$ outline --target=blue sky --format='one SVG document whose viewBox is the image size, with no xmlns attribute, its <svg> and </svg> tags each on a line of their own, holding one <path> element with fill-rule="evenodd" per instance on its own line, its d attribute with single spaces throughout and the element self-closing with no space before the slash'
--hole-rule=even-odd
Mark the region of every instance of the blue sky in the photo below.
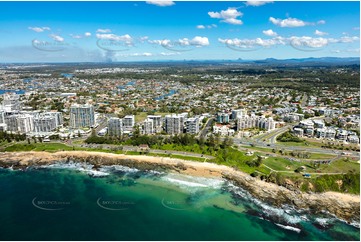
<svg viewBox="0 0 361 242">
<path fill-rule="evenodd" d="M 91 62 L 118 61 L 216 59 L 245 59 L 323 57 L 327 56 L 346 57 L 359 57 L 360 49 L 360 2 L 331 1 L 311 2 L 287 2 L 273 1 L 257 2 L 253 1 L 209 2 L 150 1 L 146 2 L 136 2 L 0 2 L 0 62 Z"/>
</svg>

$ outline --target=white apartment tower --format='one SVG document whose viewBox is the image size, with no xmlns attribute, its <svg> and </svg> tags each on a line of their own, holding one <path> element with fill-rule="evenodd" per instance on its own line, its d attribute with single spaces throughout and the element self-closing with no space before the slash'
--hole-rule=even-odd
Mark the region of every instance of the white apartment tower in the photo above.
<svg viewBox="0 0 361 242">
<path fill-rule="evenodd" d="M 55 117 L 54 116 L 46 115 L 39 115 L 33 119 L 34 127 L 34 132 L 50 132 L 55 130 L 57 126 L 57 122 Z"/>
<path fill-rule="evenodd" d="M 190 118 L 186 119 L 186 133 L 193 134 L 198 134 L 199 130 L 199 119 L 197 118 Z"/>
<path fill-rule="evenodd" d="M 233 120 L 237 120 L 236 119 L 244 117 L 246 114 L 247 116 L 247 110 L 245 109 L 240 109 L 236 110 L 232 110 L 232 114 L 231 117 Z"/>
<path fill-rule="evenodd" d="M 143 126 L 143 133 L 146 134 L 153 134 L 155 133 L 154 124 L 154 119 L 150 119 L 148 117 L 145 121 L 144 119 Z"/>
<path fill-rule="evenodd" d="M 171 115 L 166 115 L 165 118 L 165 128 L 167 133 L 172 135 L 174 134 L 178 134 L 183 133 L 184 125 L 184 116 L 182 115 L 177 115 L 173 114 Z"/>
<path fill-rule="evenodd" d="M 154 132 L 156 133 L 160 133 L 162 130 L 162 119 L 161 115 L 149 115 L 148 114 L 147 119 L 149 119 L 153 120 L 153 124 Z"/>
<path fill-rule="evenodd" d="M 89 127 L 93 126 L 95 123 L 94 111 L 94 107 L 91 105 L 86 104 L 84 105 L 75 104 L 70 107 L 70 125 L 72 128 Z"/>
<path fill-rule="evenodd" d="M 128 115 L 123 118 L 123 126 L 124 130 L 128 131 L 132 131 L 135 124 L 135 116 L 133 115 Z"/>
<path fill-rule="evenodd" d="M 108 120 L 108 132 L 109 136 L 116 136 L 118 137 L 122 135 L 123 131 L 123 124 L 122 119 L 114 117 L 113 117 Z"/>
<path fill-rule="evenodd" d="M 3 104 L 3 109 L 8 112 L 15 111 L 21 110 L 20 109 L 20 97 L 18 94 L 12 93 L 6 93 L 3 95 L 3 99 L 2 106 Z"/>
</svg>

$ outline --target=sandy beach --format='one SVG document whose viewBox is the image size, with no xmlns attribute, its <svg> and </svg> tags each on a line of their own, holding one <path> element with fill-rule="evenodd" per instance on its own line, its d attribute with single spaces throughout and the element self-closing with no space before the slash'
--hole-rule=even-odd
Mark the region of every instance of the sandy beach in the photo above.
<svg viewBox="0 0 361 242">
<path fill-rule="evenodd" d="M 24 168 L 30 166 L 34 166 L 50 164 L 59 161 L 66 162 L 70 161 L 85 162 L 92 164 L 96 167 L 103 165 L 111 165 L 118 164 L 145 170 L 156 169 L 161 169 L 189 175 L 205 177 L 222 177 L 232 181 L 237 185 L 247 190 L 252 195 L 261 200 L 276 206 L 281 206 L 284 204 L 290 204 L 300 209 L 304 209 L 316 212 L 326 211 L 340 218 L 350 222 L 360 220 L 360 197 L 356 195 L 335 192 L 315 193 L 303 193 L 299 191 L 290 190 L 286 188 L 273 183 L 269 183 L 252 177 L 245 173 L 223 165 L 218 165 L 213 163 L 189 161 L 164 157 L 158 157 L 135 155 L 114 154 L 108 153 L 76 151 L 61 151 L 56 153 L 42 152 L 8 152 L 0 153 L 0 166 L 7 167 Z"/>
</svg>

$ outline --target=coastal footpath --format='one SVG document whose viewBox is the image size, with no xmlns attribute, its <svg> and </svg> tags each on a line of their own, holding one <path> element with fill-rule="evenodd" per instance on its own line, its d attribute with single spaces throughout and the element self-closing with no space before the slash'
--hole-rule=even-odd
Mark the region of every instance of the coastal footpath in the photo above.
<svg viewBox="0 0 361 242">
<path fill-rule="evenodd" d="M 260 200 L 274 206 L 279 207 L 286 204 L 294 206 L 297 209 L 303 209 L 315 214 L 325 212 L 332 214 L 348 222 L 360 221 L 360 197 L 356 195 L 332 192 L 318 193 L 303 193 L 296 189 L 290 189 L 260 180 L 252 177 L 245 173 L 223 165 L 212 164 L 214 163 L 188 161 L 164 157 L 158 157 L 135 155 L 116 154 L 96 152 L 72 151 L 62 151 L 53 153 L 45 152 L 6 152 L 0 153 L 0 167 L 18 169 L 24 169 L 30 166 L 39 166 L 52 164 L 58 162 L 68 162 L 73 161 L 78 162 L 82 162 L 94 165 L 95 170 L 101 166 L 121 165 L 142 170 L 173 171 L 189 175 L 207 177 L 215 177 L 224 178 L 231 181 L 236 185 L 246 189 L 251 195 Z"/>
</svg>

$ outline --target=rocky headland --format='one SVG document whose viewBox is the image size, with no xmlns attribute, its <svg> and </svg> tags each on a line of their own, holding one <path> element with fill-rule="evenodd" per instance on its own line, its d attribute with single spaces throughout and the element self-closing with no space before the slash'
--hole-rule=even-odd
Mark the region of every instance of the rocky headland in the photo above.
<svg viewBox="0 0 361 242">
<path fill-rule="evenodd" d="M 303 193 L 296 189 L 290 189 L 260 180 L 252 177 L 247 174 L 229 167 L 205 162 L 195 162 L 163 157 L 139 156 L 94 152 L 70 151 L 62 151 L 53 153 L 43 152 L 8 152 L 0 153 L 0 167 L 18 169 L 24 169 L 30 166 L 39 166 L 52 164 L 56 162 L 62 162 L 66 163 L 71 161 L 82 162 L 93 165 L 95 169 L 101 166 L 114 165 L 120 165 L 143 170 L 173 171 L 190 175 L 206 177 L 222 177 L 231 181 L 236 185 L 245 189 L 253 196 L 260 200 L 277 207 L 287 204 L 293 206 L 297 209 L 303 209 L 315 214 L 325 212 L 332 214 L 348 222 L 360 221 L 360 197 L 356 195 L 332 192 L 318 193 Z"/>
</svg>

